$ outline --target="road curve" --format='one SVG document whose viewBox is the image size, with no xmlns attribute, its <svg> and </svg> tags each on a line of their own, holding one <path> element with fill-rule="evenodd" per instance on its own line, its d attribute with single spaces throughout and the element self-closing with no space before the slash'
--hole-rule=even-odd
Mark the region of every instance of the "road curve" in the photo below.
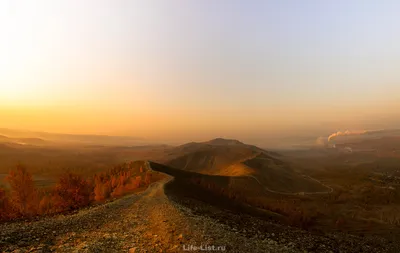
<svg viewBox="0 0 400 253">
<path fill-rule="evenodd" d="M 272 190 L 270 189 L 260 182 L 258 178 L 254 176 L 250 175 L 249 175 L 245 177 L 248 177 L 254 179 L 259 185 L 263 187 L 264 190 L 269 192 L 272 193 L 284 195 L 289 195 L 293 196 L 298 195 L 312 195 L 329 194 L 333 192 L 333 188 L 324 184 L 316 179 L 312 178 L 308 176 L 303 175 L 304 177 L 308 177 L 311 180 L 313 180 L 319 183 L 330 190 L 326 191 L 320 192 L 293 192 L 295 193 L 284 192 Z"/>
<path fill-rule="evenodd" d="M 0 252 L 129 252 L 182 252 L 189 247 L 219 247 L 229 252 L 297 252 L 294 248 L 283 246 L 272 240 L 249 239 L 231 228 L 209 217 L 193 214 L 191 209 L 170 200 L 164 193 L 164 186 L 173 179 L 169 176 L 161 181 L 153 183 L 148 189 L 138 194 L 133 194 L 109 203 L 86 209 L 70 215 L 61 215 L 32 222 L 19 222 L 0 225 Z"/>
</svg>

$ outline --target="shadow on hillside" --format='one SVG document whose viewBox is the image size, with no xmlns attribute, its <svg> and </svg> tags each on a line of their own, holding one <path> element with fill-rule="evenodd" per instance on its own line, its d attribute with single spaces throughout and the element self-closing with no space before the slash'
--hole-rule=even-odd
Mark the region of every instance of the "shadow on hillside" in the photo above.
<svg viewBox="0 0 400 253">
<path fill-rule="evenodd" d="M 241 201 L 243 193 L 236 190 L 232 187 L 232 178 L 225 176 L 206 175 L 197 173 L 184 171 L 166 166 L 158 163 L 150 162 L 151 169 L 173 176 L 175 178 L 165 185 L 165 193 L 172 201 L 190 199 L 196 200 L 197 204 L 201 202 L 223 209 L 230 211 L 237 214 L 245 214 L 260 218 L 267 220 L 283 221 L 283 217 L 281 215 L 265 210 L 253 207 Z M 195 211 L 201 210 L 206 210 L 197 206 L 187 206 L 191 209 Z M 178 201 L 181 203 L 188 205 L 192 204 L 195 202 L 185 201 Z M 248 178 L 242 178 L 247 182 Z"/>
</svg>

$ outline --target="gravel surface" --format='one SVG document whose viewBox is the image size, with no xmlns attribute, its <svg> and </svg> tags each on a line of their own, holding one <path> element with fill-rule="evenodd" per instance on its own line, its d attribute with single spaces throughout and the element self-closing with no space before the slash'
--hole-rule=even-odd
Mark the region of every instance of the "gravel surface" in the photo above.
<svg viewBox="0 0 400 253">
<path fill-rule="evenodd" d="M 338 243 L 332 244 L 333 239 L 327 240 L 290 228 L 273 225 L 250 217 L 240 216 L 223 211 L 201 203 L 188 200 L 180 200 L 173 196 L 167 196 L 164 192 L 164 185 L 170 181 L 171 176 L 161 181 L 154 183 L 144 192 L 127 196 L 113 202 L 79 211 L 75 214 L 44 218 L 39 221 L 11 223 L 0 225 L 0 252 L 150 252 L 244 252 L 339 252 Z M 383 252 L 388 251 L 382 247 L 382 251 L 372 248 L 367 243 L 365 248 L 355 243 L 341 249 L 340 252 L 357 252 L 350 250 L 352 246 L 360 252 Z M 260 230 L 260 225 L 269 227 L 270 231 Z M 306 240 L 312 242 L 310 248 L 305 248 Z"/>
</svg>

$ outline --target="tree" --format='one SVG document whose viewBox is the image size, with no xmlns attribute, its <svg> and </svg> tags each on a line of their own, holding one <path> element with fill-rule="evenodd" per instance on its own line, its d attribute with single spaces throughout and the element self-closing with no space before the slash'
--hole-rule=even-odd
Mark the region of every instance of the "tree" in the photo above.
<svg viewBox="0 0 400 253">
<path fill-rule="evenodd" d="M 113 189 L 117 187 L 118 185 L 118 178 L 117 180 L 116 176 L 113 176 L 111 180 L 111 186 Z"/>
<path fill-rule="evenodd" d="M 23 165 L 19 164 L 15 171 L 10 171 L 10 172 L 6 179 L 11 187 L 11 201 L 13 208 L 19 215 L 24 216 L 29 216 L 37 214 L 38 204 L 38 195 L 33 182 L 32 176 L 26 169 Z"/>
<path fill-rule="evenodd" d="M 44 195 L 41 200 L 39 204 L 39 210 L 40 214 L 48 214 L 52 212 L 53 210 L 53 206 L 51 197 L 47 195 Z"/>
<path fill-rule="evenodd" d="M 134 187 L 135 189 L 140 187 L 142 183 L 142 179 L 141 176 L 136 176 L 134 182 Z"/>
<path fill-rule="evenodd" d="M 80 176 L 76 174 L 71 173 L 67 173 L 60 177 L 59 181 L 55 188 L 54 193 L 57 201 L 56 205 L 57 211 L 66 211 L 75 209 L 86 206 L 90 204 L 91 197 L 92 191 L 91 193 L 91 188 L 88 182 Z"/>
<path fill-rule="evenodd" d="M 11 213 L 10 205 L 6 190 L 0 186 L 0 221 L 9 219 L 12 214 Z"/>
<path fill-rule="evenodd" d="M 108 198 L 109 197 L 112 190 L 112 183 L 108 181 L 104 182 L 100 179 L 102 178 L 96 178 L 95 181 L 94 193 L 96 202 L 97 201 L 102 201 Z M 112 181 L 115 181 L 115 178 L 113 178 Z"/>
<path fill-rule="evenodd" d="M 150 172 L 146 172 L 145 179 L 145 184 L 149 185 L 151 182 L 152 177 L 152 173 Z"/>
</svg>

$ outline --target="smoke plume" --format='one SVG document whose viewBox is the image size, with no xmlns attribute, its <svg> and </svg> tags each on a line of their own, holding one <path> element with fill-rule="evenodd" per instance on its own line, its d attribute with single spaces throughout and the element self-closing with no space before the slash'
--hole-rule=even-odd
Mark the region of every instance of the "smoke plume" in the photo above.
<svg viewBox="0 0 400 253">
<path fill-rule="evenodd" d="M 341 131 L 339 131 L 332 134 L 328 137 L 328 142 L 329 142 L 334 138 L 338 136 L 343 136 L 358 135 L 362 135 L 367 133 L 369 131 L 364 130 L 360 131 L 351 131 L 347 130 L 343 132 Z"/>
</svg>

